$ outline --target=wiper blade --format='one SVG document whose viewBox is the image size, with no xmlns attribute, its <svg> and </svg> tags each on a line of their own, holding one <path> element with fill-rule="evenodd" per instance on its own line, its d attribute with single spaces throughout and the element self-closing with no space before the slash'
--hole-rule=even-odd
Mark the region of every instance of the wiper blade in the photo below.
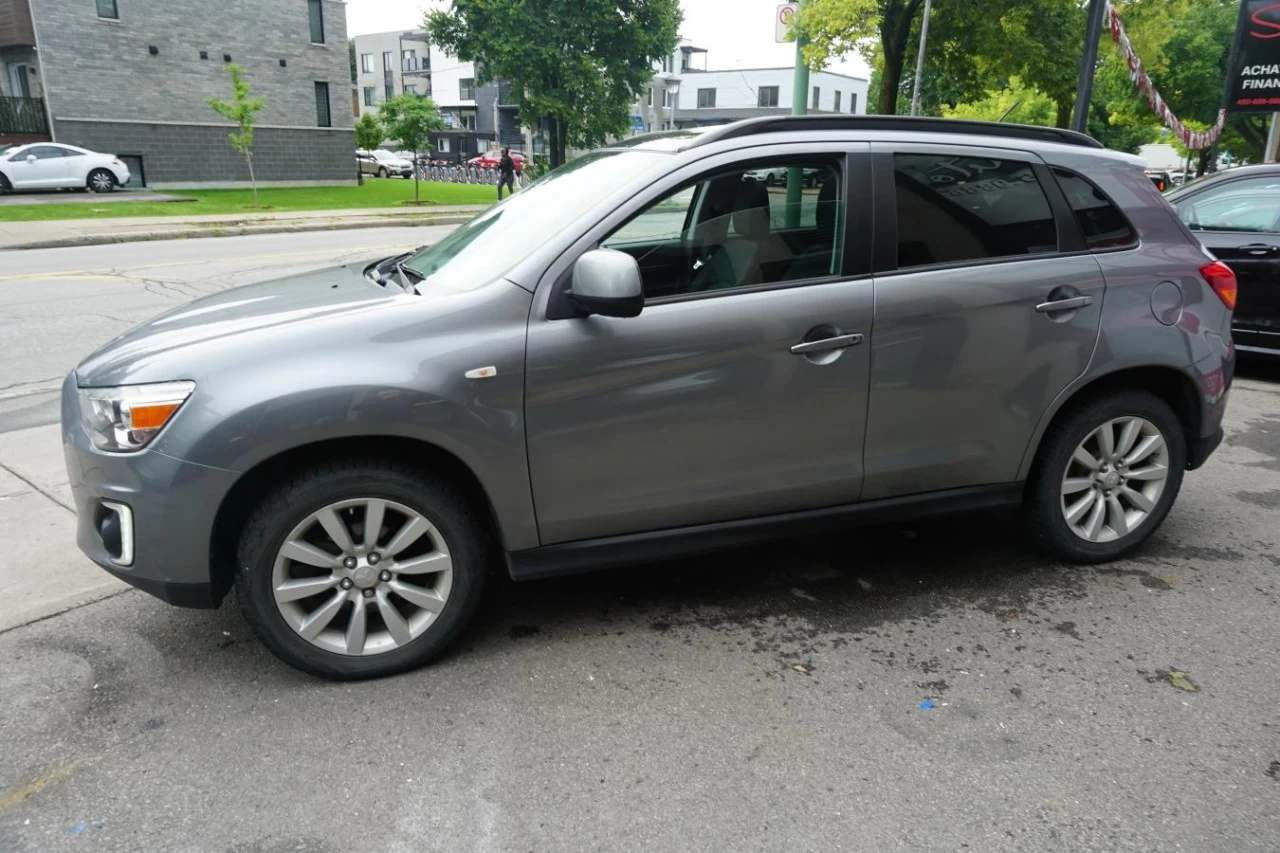
<svg viewBox="0 0 1280 853">
<path fill-rule="evenodd" d="M 426 278 L 406 267 L 403 261 L 396 261 L 395 268 L 400 276 L 402 288 L 407 292 L 418 294 L 415 284 L 417 283 L 410 280 L 410 275 L 416 276 L 418 283 Z"/>
</svg>

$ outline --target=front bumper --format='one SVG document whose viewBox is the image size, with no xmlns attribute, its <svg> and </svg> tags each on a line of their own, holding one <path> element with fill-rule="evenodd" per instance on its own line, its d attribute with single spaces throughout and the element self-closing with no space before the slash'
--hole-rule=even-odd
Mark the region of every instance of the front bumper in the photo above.
<svg viewBox="0 0 1280 853">
<path fill-rule="evenodd" d="M 113 575 L 165 601 L 183 607 L 212 608 L 218 606 L 220 594 L 212 579 L 210 558 L 214 515 L 239 475 L 235 472 L 193 464 L 150 450 L 129 454 L 105 453 L 94 448 L 79 421 L 77 392 L 73 374 L 63 386 L 62 427 L 65 459 L 77 515 L 77 545 L 95 563 Z M 132 516 L 132 561 L 125 567 L 107 547 L 99 528 L 104 502 L 128 507 Z"/>
</svg>

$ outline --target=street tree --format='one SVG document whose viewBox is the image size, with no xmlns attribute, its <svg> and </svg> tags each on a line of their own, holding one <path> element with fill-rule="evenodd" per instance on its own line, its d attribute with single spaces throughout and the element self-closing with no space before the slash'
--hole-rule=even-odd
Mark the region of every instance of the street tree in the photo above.
<svg viewBox="0 0 1280 853">
<path fill-rule="evenodd" d="M 232 62 L 224 67 L 232 82 L 233 93 L 232 100 L 228 102 L 213 98 L 207 99 L 207 104 L 220 116 L 236 125 L 239 130 L 228 135 L 231 146 L 244 157 L 247 164 L 254 198 L 254 206 L 259 206 L 259 201 L 253 165 L 253 151 L 254 129 L 257 122 L 257 115 L 265 106 L 265 98 L 252 96 L 251 86 L 244 76 L 244 68 Z"/>
<path fill-rule="evenodd" d="M 1010 77 L 1006 86 L 1000 89 L 993 89 L 980 98 L 958 104 L 954 107 L 942 106 L 942 115 L 951 118 L 970 119 L 1040 125 L 1051 125 L 1055 118 L 1056 106 L 1052 99 L 1037 88 L 1025 85 L 1018 76 Z"/>
<path fill-rule="evenodd" d="M 454 0 L 450 9 L 430 12 L 425 21 L 433 42 L 464 61 L 475 61 L 486 80 L 509 80 L 521 123 L 532 126 L 545 117 L 551 133 L 551 166 L 563 164 L 567 146 L 590 147 L 626 133 L 630 126 L 630 106 L 653 75 L 653 63 L 674 51 L 682 18 L 678 0 L 518 0 Z"/>
<path fill-rule="evenodd" d="M 811 0 L 801 8 L 796 27 L 809 39 L 804 51 L 804 59 L 812 68 L 821 69 L 827 62 L 855 53 L 860 55 L 880 71 L 875 112 L 896 115 L 900 84 L 914 26 L 921 14 L 924 0 Z"/>
<path fill-rule="evenodd" d="M 384 101 L 379 108 L 379 118 L 386 137 L 402 150 L 408 150 L 414 152 L 414 174 L 415 204 L 420 204 L 419 172 L 417 165 L 419 154 L 430 152 L 430 134 L 444 129 L 445 123 L 435 102 L 430 98 L 409 94 L 402 94 Z"/>
<path fill-rule="evenodd" d="M 355 133 L 357 148 L 364 150 L 372 150 L 380 147 L 386 137 L 386 131 L 378 117 L 371 113 L 366 113 L 355 123 Z"/>
</svg>

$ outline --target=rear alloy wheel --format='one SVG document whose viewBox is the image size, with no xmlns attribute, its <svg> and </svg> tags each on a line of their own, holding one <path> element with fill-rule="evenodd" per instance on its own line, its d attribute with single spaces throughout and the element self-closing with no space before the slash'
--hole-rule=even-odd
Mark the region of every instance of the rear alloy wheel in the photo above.
<svg viewBox="0 0 1280 853">
<path fill-rule="evenodd" d="M 324 677 L 348 679 L 382 676 L 419 666 L 443 651 L 470 617 L 480 597 L 487 571 L 483 533 L 465 498 L 429 475 L 383 461 L 349 462 L 312 470 L 273 493 L 251 516 L 242 539 L 237 581 L 240 603 L 255 632 L 276 655 L 297 668 Z"/>
<path fill-rule="evenodd" d="M 380 168 L 378 171 L 378 177 L 385 179 L 389 177 L 389 171 L 385 168 Z"/>
<path fill-rule="evenodd" d="M 1144 392 L 1123 392 L 1100 398 L 1067 415 L 1045 436 L 1037 465 L 1028 484 L 1025 510 L 1028 536 L 1050 555 L 1076 562 L 1091 563 L 1117 559 L 1145 541 L 1162 524 L 1179 491 L 1186 463 L 1186 438 L 1178 418 L 1162 399 Z"/>
<path fill-rule="evenodd" d="M 114 191 L 116 184 L 115 176 L 108 170 L 104 169 L 96 169 L 88 175 L 87 186 L 92 192 L 99 193 L 106 193 Z"/>
</svg>

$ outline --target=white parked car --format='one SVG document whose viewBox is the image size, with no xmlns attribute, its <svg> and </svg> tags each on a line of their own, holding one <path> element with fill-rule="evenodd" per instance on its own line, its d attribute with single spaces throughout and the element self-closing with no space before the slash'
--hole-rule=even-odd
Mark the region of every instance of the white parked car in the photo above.
<svg viewBox="0 0 1280 853">
<path fill-rule="evenodd" d="M 131 176 L 128 167 L 114 155 L 98 153 L 74 146 L 58 143 L 41 142 L 0 148 L 0 193 L 31 189 L 76 188 L 99 192 L 109 192 L 129 181 Z"/>
</svg>

